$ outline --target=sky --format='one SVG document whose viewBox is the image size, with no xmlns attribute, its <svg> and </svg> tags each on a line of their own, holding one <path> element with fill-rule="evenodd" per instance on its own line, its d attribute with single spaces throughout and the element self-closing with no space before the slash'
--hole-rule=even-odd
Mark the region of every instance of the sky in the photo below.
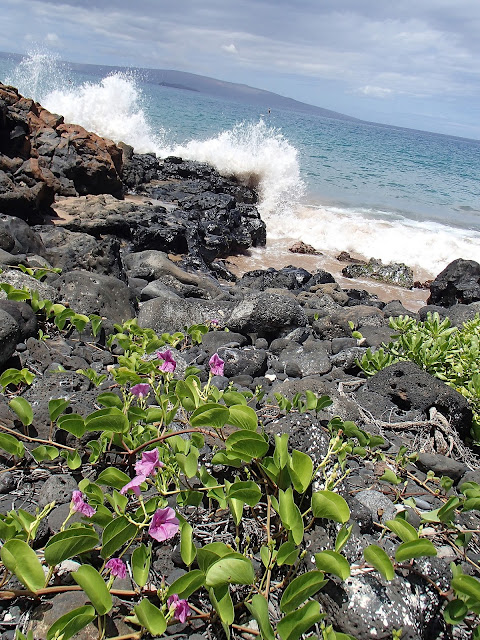
<svg viewBox="0 0 480 640">
<path fill-rule="evenodd" d="M 227 81 L 246 84 L 366 120 L 480 139 L 480 0 L 312 0 L 134 0 L 1 0 L 0 50 L 25 54 L 35 47 L 46 47 L 64 60 L 85 63 L 171 69 L 201 74 Z"/>
</svg>

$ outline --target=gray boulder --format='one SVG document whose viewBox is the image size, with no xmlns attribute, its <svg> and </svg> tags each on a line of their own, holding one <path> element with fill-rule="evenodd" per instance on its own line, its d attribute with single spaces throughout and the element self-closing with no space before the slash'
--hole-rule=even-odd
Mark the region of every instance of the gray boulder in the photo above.
<svg viewBox="0 0 480 640">
<path fill-rule="evenodd" d="M 293 342 L 279 354 L 278 359 L 272 361 L 271 366 L 277 372 L 282 372 L 291 377 L 302 377 L 326 374 L 332 367 L 329 356 L 323 344 L 319 341 L 308 341 L 301 345 Z"/>
<path fill-rule="evenodd" d="M 228 326 L 231 330 L 246 333 L 254 332 L 263 335 L 278 334 L 279 330 L 307 325 L 307 319 L 304 311 L 298 303 L 286 296 L 263 293 L 255 293 L 247 296 L 235 306 L 228 321 Z"/>
<path fill-rule="evenodd" d="M 3 365 L 11 356 L 14 352 L 20 335 L 20 330 L 19 326 L 12 316 L 4 310 L 0 308 L 0 365 Z"/>
<path fill-rule="evenodd" d="M 435 279 L 430 286 L 430 296 L 427 301 L 427 304 L 439 305 L 445 307 L 450 307 L 457 303 L 469 304 L 469 303 L 480 300 L 480 264 L 472 260 L 457 259 L 450 263 Z"/>
</svg>

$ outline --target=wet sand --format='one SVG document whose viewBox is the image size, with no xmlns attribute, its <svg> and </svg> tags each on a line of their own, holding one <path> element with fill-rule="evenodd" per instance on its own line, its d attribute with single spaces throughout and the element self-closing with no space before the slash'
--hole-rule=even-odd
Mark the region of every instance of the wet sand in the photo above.
<svg viewBox="0 0 480 640">
<path fill-rule="evenodd" d="M 387 302 L 399 299 L 408 310 L 415 311 L 424 306 L 429 295 L 429 290 L 419 289 L 410 290 L 369 279 L 352 279 L 342 276 L 342 270 L 348 263 L 338 261 L 335 256 L 324 252 L 320 255 L 312 255 L 292 253 L 287 249 L 299 241 L 293 239 L 283 238 L 279 239 L 267 240 L 267 246 L 262 248 L 252 248 L 244 255 L 236 256 L 228 258 L 228 267 L 239 277 L 246 272 L 257 269 L 266 269 L 272 267 L 278 270 L 288 265 L 302 267 L 311 272 L 321 269 L 331 273 L 340 286 L 345 289 L 350 288 L 363 289 L 376 294 L 380 300 Z M 414 279 L 422 282 L 433 277 L 428 272 L 414 271 Z M 365 259 L 362 255 L 352 257 Z"/>
</svg>

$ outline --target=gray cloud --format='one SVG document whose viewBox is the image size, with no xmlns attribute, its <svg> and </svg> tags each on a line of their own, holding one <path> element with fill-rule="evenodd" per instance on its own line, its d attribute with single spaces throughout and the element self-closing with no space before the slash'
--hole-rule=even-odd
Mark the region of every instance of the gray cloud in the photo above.
<svg viewBox="0 0 480 640">
<path fill-rule="evenodd" d="M 480 3 L 476 0 L 404 0 L 397 4 L 380 0 L 273 0 L 245 0 L 230 3 L 223 0 L 185 0 L 180 3 L 168 3 L 155 0 L 102 0 L 4 0 L 1 48 L 24 52 L 34 37 L 40 43 L 49 44 L 66 59 L 90 63 L 174 68 L 250 84 L 340 110 L 344 102 L 353 115 L 362 110 L 361 101 L 377 100 L 383 104 L 401 98 L 415 101 L 478 98 L 480 83 Z M 301 86 L 303 91 L 298 95 L 293 92 Z M 328 93 L 317 91 L 322 86 Z"/>
</svg>

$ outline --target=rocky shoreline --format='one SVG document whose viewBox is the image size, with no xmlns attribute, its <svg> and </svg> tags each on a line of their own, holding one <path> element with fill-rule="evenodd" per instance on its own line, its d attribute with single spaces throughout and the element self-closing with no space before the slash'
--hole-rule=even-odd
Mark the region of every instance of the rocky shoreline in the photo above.
<svg viewBox="0 0 480 640">
<path fill-rule="evenodd" d="M 395 458 L 405 449 L 420 455 L 408 464 L 404 496 L 415 496 L 418 509 L 408 507 L 413 525 L 421 523 L 417 511 L 442 508 L 444 495 L 428 487 L 429 472 L 452 479 L 449 497 L 466 481 L 480 482 L 477 457 L 468 444 L 473 414 L 465 397 L 411 362 L 397 362 L 367 380 L 357 361 L 370 349 L 374 351 L 394 335 L 388 319 L 406 315 L 423 321 L 431 311 L 459 326 L 480 312 L 480 264 L 457 259 L 431 283 L 429 303 L 416 314 L 397 301 L 385 303 L 363 289 L 340 287 L 329 272 L 291 267 L 251 271 L 236 279 L 225 259 L 266 243 L 266 228 L 256 209 L 257 192 L 207 165 L 174 157 L 159 159 L 87 133 L 0 84 L 0 281 L 18 290 L 38 291 L 40 298 L 104 320 L 96 337 L 89 329 L 61 331 L 52 323 L 41 323 L 29 303 L 8 298 L 8 288 L 0 291 L 0 374 L 9 369 L 28 370 L 36 375 L 31 385 L 5 386 L 0 401 L 0 423 L 10 433 L 22 433 L 23 428 L 8 402 L 19 395 L 32 404 L 35 418 L 26 436 L 73 446 L 87 459 L 86 442 L 64 432 L 53 433 L 48 402 L 53 398 L 68 398 L 72 412 L 85 416 L 98 409 L 97 394 L 112 388 L 109 370 L 124 352 L 119 343 L 107 348 L 106 338 L 115 327 L 135 317 L 140 328 L 171 334 L 197 324 L 211 327 L 199 343 L 171 349 L 180 373 L 194 365 L 203 384 L 209 379 L 209 359 L 216 353 L 225 363 L 223 374 L 212 379 L 220 391 L 232 384 L 239 392 L 265 391 L 265 398 L 280 394 L 290 400 L 306 390 L 331 397 L 333 403 L 314 416 L 296 411 L 264 413 L 263 426 L 269 437 L 288 432 L 291 446 L 309 454 L 318 465 L 329 446 L 324 425 L 335 416 L 385 440 L 382 450 Z M 402 638 L 449 638 L 441 611 L 449 581 L 449 562 L 460 563 L 464 571 L 478 577 L 479 547 L 474 544 L 462 558 L 445 542 L 436 558 L 417 558 L 414 571 L 401 568 L 394 583 L 360 570 L 344 582 L 331 582 L 317 596 L 335 629 L 359 639 L 390 637 L 392 628 L 403 628 Z M 15 464 L 6 455 L 0 458 L 0 514 L 20 507 L 31 513 L 55 500 L 56 506 L 41 524 L 34 543 L 39 547 L 59 528 L 80 478 L 62 464 L 37 469 Z M 399 493 L 381 480 L 386 465 L 353 459 L 348 462 L 349 474 L 339 488 L 350 508 L 355 529 L 343 552 L 354 567 L 366 546 L 379 540 L 383 525 L 399 511 Z M 42 629 L 75 605 L 62 593 L 49 600 L 50 611 L 33 601 L 0 600 L 0 637 L 14 639 L 14 627 L 33 625 L 35 639 L 44 637 Z M 174 580 L 182 566 L 177 544 L 154 547 L 155 574 Z M 331 548 L 337 529 L 317 523 L 308 533 L 307 549 Z M 199 620 L 196 627 L 172 626 L 172 637 L 213 637 L 211 628 Z M 478 511 L 459 514 L 460 526 L 473 532 L 480 529 Z M 78 370 L 108 377 L 98 387 Z M 455 637 L 468 638 L 469 627 L 455 627 Z M 129 633 L 119 622 L 115 634 Z M 84 630 L 79 638 L 97 637 Z M 33 276 L 43 268 L 41 281 Z"/>
</svg>

